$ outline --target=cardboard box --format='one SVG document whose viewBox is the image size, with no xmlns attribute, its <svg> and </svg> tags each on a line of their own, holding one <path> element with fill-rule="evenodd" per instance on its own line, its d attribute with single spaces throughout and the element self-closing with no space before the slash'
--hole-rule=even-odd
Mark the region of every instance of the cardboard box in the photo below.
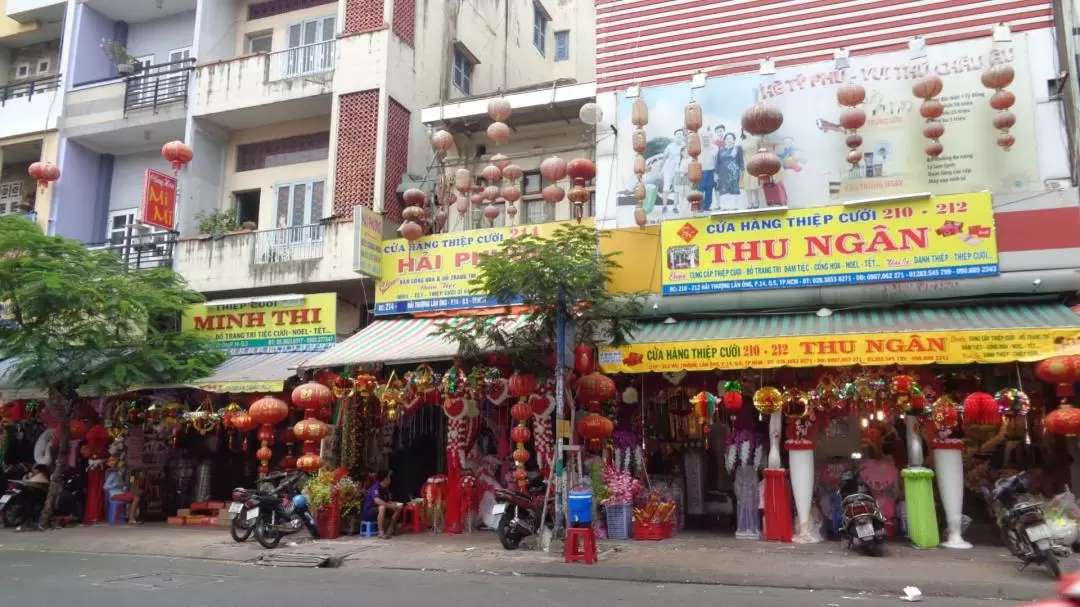
<svg viewBox="0 0 1080 607">
<path fill-rule="evenodd" d="M 168 517 L 167 524 L 172 525 L 179 525 L 181 526 L 186 524 L 185 517 L 181 516 L 174 516 L 172 517 Z"/>
</svg>

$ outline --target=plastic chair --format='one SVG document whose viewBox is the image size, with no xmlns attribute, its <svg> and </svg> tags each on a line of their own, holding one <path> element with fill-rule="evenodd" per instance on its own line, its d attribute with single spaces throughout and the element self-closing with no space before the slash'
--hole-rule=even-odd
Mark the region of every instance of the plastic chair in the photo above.
<svg viewBox="0 0 1080 607">
<path fill-rule="evenodd" d="M 107 518 L 107 521 L 110 526 L 115 524 L 118 521 L 128 521 L 128 502 L 121 500 L 110 500 Z"/>
<path fill-rule="evenodd" d="M 594 533 L 591 527 L 568 528 L 567 531 L 564 556 L 564 563 L 581 562 L 591 565 L 596 563 L 597 559 L 597 547 Z M 579 545 L 578 539 L 582 540 Z"/>
<path fill-rule="evenodd" d="M 376 537 L 378 534 L 378 528 L 377 521 L 362 521 L 361 523 L 359 535 L 363 537 Z"/>
<path fill-rule="evenodd" d="M 413 534 L 418 534 L 424 532 L 424 518 L 422 506 L 415 504 L 411 504 L 403 506 L 403 526 Z"/>
</svg>

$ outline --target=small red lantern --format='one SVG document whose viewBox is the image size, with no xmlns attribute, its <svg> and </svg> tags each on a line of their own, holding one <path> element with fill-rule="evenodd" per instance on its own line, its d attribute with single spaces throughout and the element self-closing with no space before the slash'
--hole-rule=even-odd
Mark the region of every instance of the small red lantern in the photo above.
<svg viewBox="0 0 1080 607">
<path fill-rule="evenodd" d="M 58 167 L 52 163 L 47 161 L 40 161 L 32 163 L 28 170 L 28 174 L 35 179 L 42 190 L 45 190 L 51 182 L 57 181 L 60 177 L 61 173 Z"/>
<path fill-rule="evenodd" d="M 306 442 L 321 441 L 329 432 L 329 427 L 323 422 L 314 418 L 307 418 L 296 423 L 293 427 L 293 432 L 296 438 Z"/>
<path fill-rule="evenodd" d="M 782 112 L 777 108 L 762 103 L 758 103 L 748 108 L 743 114 L 741 118 L 741 125 L 743 130 L 752 135 L 759 136 L 763 136 L 768 135 L 776 131 L 782 126 L 784 119 Z"/>
<path fill-rule="evenodd" d="M 968 395 L 963 401 L 963 420 L 965 428 L 988 429 L 998 427 L 1002 421 L 998 404 L 991 394 L 983 392 L 975 392 Z"/>
<path fill-rule="evenodd" d="M 232 427 L 242 432 L 246 433 L 252 431 L 258 424 L 250 416 L 247 412 L 241 412 L 236 414 L 232 418 Z"/>
<path fill-rule="evenodd" d="M 512 442 L 520 444 L 527 443 L 531 436 L 531 433 L 527 427 L 522 425 L 512 427 L 510 435 Z"/>
<path fill-rule="evenodd" d="M 319 455 L 314 453 L 306 453 L 298 458 L 296 462 L 296 467 L 301 470 L 310 473 L 314 473 L 321 469 L 322 465 L 322 461 Z"/>
<path fill-rule="evenodd" d="M 548 185 L 543 188 L 541 194 L 545 201 L 551 204 L 557 204 L 566 198 L 566 193 L 565 189 L 557 185 Z"/>
<path fill-rule="evenodd" d="M 275 439 L 275 433 L 272 426 L 264 425 L 259 428 L 256 436 L 260 442 L 272 444 Z"/>
<path fill-rule="evenodd" d="M 577 433 L 589 441 L 589 448 L 596 449 L 602 446 L 602 442 L 613 433 L 614 426 L 610 419 L 595 413 L 590 413 L 578 421 L 576 425 Z"/>
<path fill-rule="evenodd" d="M 290 455 L 285 455 L 279 462 L 278 467 L 282 470 L 292 470 L 297 468 L 297 457 Z"/>
<path fill-rule="evenodd" d="M 291 398 L 293 405 L 309 412 L 317 410 L 330 404 L 333 399 L 332 391 L 322 384 L 315 382 L 308 382 L 295 388 L 291 394 Z"/>
<path fill-rule="evenodd" d="M 490 124 L 487 129 L 487 137 L 497 144 L 503 144 L 509 141 L 511 134 L 510 127 L 504 122 L 497 121 Z"/>
<path fill-rule="evenodd" d="M 608 376 L 598 372 L 593 372 L 579 379 L 577 383 L 578 397 L 580 401 L 589 402 L 606 402 L 612 400 L 616 397 L 617 393 L 615 382 Z"/>
<path fill-rule="evenodd" d="M 88 425 L 84 420 L 72 419 L 69 423 L 70 440 L 81 440 L 85 438 L 89 429 Z"/>
<path fill-rule="evenodd" d="M 567 170 L 568 166 L 565 160 L 557 156 L 553 156 L 541 162 L 540 169 L 542 175 L 546 181 L 553 183 L 559 182 L 567 176 Z"/>
<path fill-rule="evenodd" d="M 517 398 L 523 398 L 528 397 L 531 393 L 535 391 L 537 384 L 537 380 L 535 375 L 515 372 L 509 377 L 508 386 L 510 396 Z"/>
<path fill-rule="evenodd" d="M 172 141 L 164 145 L 161 151 L 162 155 L 171 165 L 174 171 L 178 171 L 181 169 L 193 159 L 193 151 L 188 145 L 181 141 Z"/>
<path fill-rule="evenodd" d="M 1042 381 L 1057 385 L 1056 394 L 1063 399 L 1074 394 L 1073 384 L 1080 380 L 1080 356 L 1074 355 L 1057 356 L 1040 361 L 1035 368 L 1035 375 Z"/>
<path fill-rule="evenodd" d="M 727 391 L 723 397 L 723 403 L 726 411 L 731 414 L 738 413 L 743 408 L 743 396 L 741 392 L 735 391 Z"/>
<path fill-rule="evenodd" d="M 399 232 L 403 238 L 410 242 L 414 242 L 423 236 L 423 228 L 416 221 L 407 220 L 402 223 L 398 229 Z"/>
<path fill-rule="evenodd" d="M 249 409 L 248 414 L 255 423 L 268 426 L 273 426 L 284 420 L 288 415 L 288 405 L 283 401 L 277 398 L 271 396 L 267 396 L 260 399 L 253 403 Z"/>
<path fill-rule="evenodd" d="M 434 133 L 431 138 L 431 141 L 433 149 L 439 152 L 448 152 L 454 146 L 454 142 L 452 134 L 445 130 L 439 130 Z"/>
<path fill-rule="evenodd" d="M 1077 409 L 1066 403 L 1064 403 L 1044 418 L 1043 426 L 1047 432 L 1054 434 L 1063 435 L 1067 437 L 1075 437 L 1080 435 L 1080 409 Z"/>
<path fill-rule="evenodd" d="M 525 449 L 515 449 L 512 455 L 514 461 L 519 464 L 525 464 L 530 458 L 529 452 Z"/>
<path fill-rule="evenodd" d="M 533 413 L 532 409 L 528 403 L 523 400 L 513 405 L 510 412 L 513 419 L 519 422 L 525 422 L 531 417 Z"/>
<path fill-rule="evenodd" d="M 574 368 L 579 374 L 584 375 L 593 371 L 594 364 L 593 351 L 592 347 L 584 344 L 580 344 L 575 347 Z"/>
</svg>

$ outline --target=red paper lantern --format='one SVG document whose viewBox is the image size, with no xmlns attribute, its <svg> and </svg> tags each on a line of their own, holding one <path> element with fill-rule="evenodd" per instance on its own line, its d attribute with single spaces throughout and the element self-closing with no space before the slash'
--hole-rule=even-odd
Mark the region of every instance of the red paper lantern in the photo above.
<svg viewBox="0 0 1080 607">
<path fill-rule="evenodd" d="M 453 137 L 447 130 L 438 130 L 432 136 L 431 141 L 433 149 L 439 152 L 448 152 L 454 145 Z"/>
<path fill-rule="evenodd" d="M 576 425 L 577 432 L 583 437 L 592 441 L 602 441 L 611 435 L 615 427 L 609 418 L 594 413 L 590 413 L 578 421 Z"/>
<path fill-rule="evenodd" d="M 1057 356 L 1040 361 L 1035 368 L 1035 374 L 1040 380 L 1057 385 L 1057 395 L 1062 398 L 1073 395 L 1073 383 L 1080 381 L 1080 356 L 1074 355 Z"/>
<path fill-rule="evenodd" d="M 299 469 L 309 473 L 314 473 L 321 469 L 322 465 L 322 461 L 319 455 L 314 453 L 306 453 L 299 457 L 296 462 L 296 467 Z"/>
<path fill-rule="evenodd" d="M 541 162 L 540 169 L 541 173 L 546 181 L 553 183 L 560 181 L 567 176 L 567 162 L 556 155 Z"/>
<path fill-rule="evenodd" d="M 307 411 L 314 411 L 326 406 L 334 399 L 331 390 L 325 386 L 316 382 L 309 382 L 296 387 L 293 391 L 291 397 L 293 405 Z"/>
<path fill-rule="evenodd" d="M 516 372 L 509 377 L 508 386 L 510 396 L 518 398 L 522 398 L 526 397 L 536 390 L 537 380 L 535 375 Z"/>
<path fill-rule="evenodd" d="M 85 438 L 89 429 L 88 425 L 85 421 L 74 419 L 69 421 L 70 440 L 81 440 Z"/>
<path fill-rule="evenodd" d="M 288 417 L 288 406 L 284 401 L 272 396 L 266 396 L 253 403 L 249 409 L 248 414 L 255 423 L 270 426 L 276 425 Z"/>
<path fill-rule="evenodd" d="M 968 395 L 963 402 L 964 428 L 986 428 L 997 427 L 1002 421 L 998 405 L 991 394 L 983 392 L 975 392 Z"/>
<path fill-rule="evenodd" d="M 310 441 L 318 441 L 325 437 L 329 432 L 329 427 L 323 422 L 314 418 L 307 418 L 296 423 L 293 427 L 293 431 L 297 439 L 307 442 Z"/>
<path fill-rule="evenodd" d="M 596 174 L 596 166 L 593 161 L 583 158 L 579 158 L 570 161 L 567 165 L 567 173 L 576 185 L 583 185 L 594 178 Z"/>
<path fill-rule="evenodd" d="M 52 162 L 44 161 L 31 163 L 27 173 L 38 182 L 39 187 L 43 190 L 48 187 L 49 183 L 56 181 L 60 178 L 61 174 L 60 170 Z"/>
<path fill-rule="evenodd" d="M 191 161 L 193 157 L 193 151 L 188 145 L 181 141 L 172 141 L 164 145 L 161 151 L 162 155 L 171 165 L 174 171 L 178 171 Z"/>
<path fill-rule="evenodd" d="M 523 425 L 513 426 L 511 430 L 510 435 L 512 442 L 517 443 L 527 443 L 531 436 L 531 433 L 527 427 Z"/>
<path fill-rule="evenodd" d="M 487 137 L 497 144 L 504 144 L 510 139 L 511 133 L 509 126 L 506 123 L 497 121 L 490 124 L 487 129 Z"/>
<path fill-rule="evenodd" d="M 269 447 L 263 446 L 258 449 L 256 453 L 256 459 L 262 462 L 262 468 L 267 468 L 269 460 L 272 458 L 272 451 Z"/>
<path fill-rule="evenodd" d="M 513 419 L 519 422 L 526 422 L 532 415 L 532 408 L 523 400 L 513 405 L 510 412 Z"/>
<path fill-rule="evenodd" d="M 247 412 L 241 412 L 236 414 L 232 418 L 232 427 L 244 433 L 249 432 L 255 428 L 258 424 L 250 416 Z"/>
<path fill-rule="evenodd" d="M 779 109 L 762 103 L 758 103 L 748 108 L 743 114 L 741 118 L 741 125 L 743 130 L 752 135 L 763 136 L 773 133 L 782 126 L 784 118 L 782 113 Z"/>
<path fill-rule="evenodd" d="M 523 464 L 527 462 L 530 458 L 529 452 L 525 449 L 515 449 L 512 455 L 514 461 L 519 464 Z"/>
<path fill-rule="evenodd" d="M 590 373 L 593 369 L 593 347 L 584 344 L 580 344 L 575 347 L 574 368 L 579 374 L 584 375 Z"/>
<path fill-rule="evenodd" d="M 268 425 L 261 425 L 257 433 L 257 438 L 260 442 L 267 443 L 273 443 L 275 437 L 275 433 L 273 427 Z"/>
<path fill-rule="evenodd" d="M 593 372 L 583 377 L 578 380 L 578 396 L 580 401 L 589 402 L 605 402 L 615 399 L 617 392 L 615 382 L 608 376 L 598 372 Z"/>
<path fill-rule="evenodd" d="M 741 392 L 732 391 L 724 393 L 723 402 L 725 410 L 730 413 L 736 413 L 742 410 L 743 404 L 743 396 Z"/>
<path fill-rule="evenodd" d="M 423 236 L 423 228 L 417 222 L 406 220 L 399 226 L 398 230 L 402 237 L 411 243 Z"/>
<path fill-rule="evenodd" d="M 566 195 L 565 189 L 557 185 L 549 185 L 544 187 L 541 193 L 542 196 L 545 201 L 551 204 L 556 204 L 565 199 Z"/>
<path fill-rule="evenodd" d="M 1043 425 L 1044 429 L 1049 433 L 1073 437 L 1080 435 L 1080 409 L 1077 409 L 1068 404 L 1063 404 L 1044 418 Z"/>
<path fill-rule="evenodd" d="M 278 467 L 282 470 L 291 470 L 296 469 L 297 465 L 297 458 L 292 455 L 285 455 L 279 462 Z"/>
</svg>

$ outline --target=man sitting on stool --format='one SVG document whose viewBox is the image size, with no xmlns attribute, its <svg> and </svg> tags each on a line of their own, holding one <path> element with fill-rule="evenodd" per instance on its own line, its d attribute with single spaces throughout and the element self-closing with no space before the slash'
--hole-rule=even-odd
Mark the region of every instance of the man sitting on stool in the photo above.
<svg viewBox="0 0 1080 607">
<path fill-rule="evenodd" d="M 378 473 L 375 483 L 368 489 L 363 501 L 362 514 L 364 521 L 376 521 L 379 538 L 389 539 L 396 529 L 402 514 L 402 503 L 390 501 L 388 489 L 391 482 L 391 471 L 383 470 Z M 386 523 L 386 517 L 387 511 L 393 513 L 388 527 Z"/>
</svg>

